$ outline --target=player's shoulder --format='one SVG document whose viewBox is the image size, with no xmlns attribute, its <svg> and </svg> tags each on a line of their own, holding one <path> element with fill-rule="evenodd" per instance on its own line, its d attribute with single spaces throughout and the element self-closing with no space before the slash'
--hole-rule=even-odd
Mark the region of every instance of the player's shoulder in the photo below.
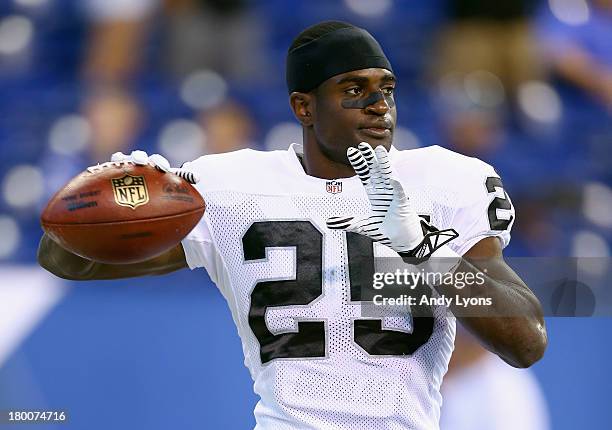
<svg viewBox="0 0 612 430">
<path fill-rule="evenodd" d="M 205 184 L 208 191 L 219 189 L 229 190 L 235 188 L 244 189 L 249 183 L 260 182 L 277 172 L 279 166 L 283 164 L 286 157 L 287 151 L 280 150 L 272 151 L 264 151 L 248 148 L 225 153 L 205 155 L 184 164 L 184 168 L 199 175 L 201 183 Z"/>
<path fill-rule="evenodd" d="M 222 169 L 233 168 L 248 168 L 260 162 L 268 162 L 276 160 L 287 151 L 262 151 L 249 148 L 218 154 L 207 154 L 185 164 L 185 166 L 193 169 L 210 168 Z"/>
<path fill-rule="evenodd" d="M 475 157 L 470 157 L 436 145 L 426 147 L 407 150 L 396 151 L 392 158 L 393 168 L 395 173 L 403 184 L 410 184 L 416 188 L 432 190 L 436 195 L 443 195 L 450 199 L 455 200 L 457 205 L 462 205 L 480 198 L 486 193 L 486 178 L 499 176 L 491 165 Z"/>
<path fill-rule="evenodd" d="M 395 165 L 399 168 L 404 167 L 409 167 L 414 168 L 420 166 L 419 170 L 435 171 L 436 174 L 441 176 L 472 175 L 495 174 L 494 168 L 487 163 L 475 157 L 470 157 L 437 145 L 407 150 L 397 150 L 393 160 Z"/>
</svg>

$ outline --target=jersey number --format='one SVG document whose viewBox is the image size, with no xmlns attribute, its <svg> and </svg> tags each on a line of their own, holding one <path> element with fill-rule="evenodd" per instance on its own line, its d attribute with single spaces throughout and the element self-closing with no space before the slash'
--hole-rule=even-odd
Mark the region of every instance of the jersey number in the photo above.
<svg viewBox="0 0 612 430">
<path fill-rule="evenodd" d="M 502 180 L 498 177 L 488 177 L 486 180 L 485 185 L 489 193 L 495 193 L 497 188 L 501 189 L 504 196 L 503 198 L 495 197 L 490 204 L 488 208 L 488 217 L 491 230 L 497 230 L 502 231 L 507 229 L 514 217 L 510 215 L 509 219 L 499 219 L 497 213 L 497 209 L 511 210 L 512 206 L 506 192 L 503 188 Z"/>
<path fill-rule="evenodd" d="M 251 293 L 251 303 L 249 311 L 249 324 L 260 345 L 260 357 L 263 364 L 278 358 L 303 358 L 326 357 L 325 321 L 297 321 L 297 331 L 277 334 L 273 334 L 267 327 L 265 317 L 267 308 L 282 306 L 305 306 L 312 303 L 323 294 L 323 234 L 309 221 L 267 221 L 253 223 L 242 238 L 245 262 L 266 259 L 266 248 L 279 247 L 294 247 L 296 255 L 296 280 L 274 280 L 258 282 Z M 370 355 L 410 355 L 429 340 L 433 332 L 433 311 L 428 305 L 421 308 L 412 307 L 420 317 L 413 317 L 412 333 L 382 328 L 382 319 L 355 319 L 353 340 Z M 374 271 L 373 242 L 368 238 L 352 233 L 346 233 L 352 303 L 362 301 L 362 292 L 371 290 Z M 421 284 L 422 294 L 431 295 L 430 288 Z"/>
</svg>

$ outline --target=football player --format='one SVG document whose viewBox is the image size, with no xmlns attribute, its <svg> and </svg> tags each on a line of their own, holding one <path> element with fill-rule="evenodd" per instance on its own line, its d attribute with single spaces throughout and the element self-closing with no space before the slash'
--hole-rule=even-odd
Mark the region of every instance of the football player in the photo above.
<svg viewBox="0 0 612 430">
<path fill-rule="evenodd" d="M 542 357 L 547 341 L 541 307 L 536 297 L 504 261 L 501 251 L 509 242 L 515 211 L 494 168 L 477 159 L 466 157 L 437 146 L 405 151 L 396 150 L 392 145 L 396 116 L 394 93 L 396 82 L 392 67 L 379 44 L 367 31 L 344 22 L 323 22 L 300 33 L 288 51 L 286 71 L 290 105 L 303 130 L 303 144 L 292 144 L 288 150 L 265 152 L 248 149 L 224 154 L 204 156 L 172 172 L 164 158 L 135 151 L 132 155 L 114 154 L 113 161 L 156 164 L 162 170 L 189 176 L 205 199 L 207 210 L 199 224 L 175 249 L 144 263 L 115 266 L 88 261 L 65 250 L 44 235 L 39 248 L 39 264 L 62 278 L 86 280 L 162 274 L 184 268 L 205 268 L 229 304 L 242 341 L 245 360 L 260 399 L 254 411 L 258 429 L 438 429 L 441 401 L 439 388 L 453 348 L 456 318 L 488 348 L 514 367 L 528 367 Z M 371 288 L 375 268 L 374 257 L 399 257 L 413 267 L 426 266 L 448 274 L 461 273 L 484 277 L 480 292 L 443 282 L 427 288 L 430 296 L 452 296 L 458 299 L 485 295 L 493 303 L 478 315 L 462 315 L 457 302 L 446 306 L 414 305 L 398 315 L 364 315 L 362 304 Z M 486 274 L 475 260 L 486 261 Z"/>
</svg>

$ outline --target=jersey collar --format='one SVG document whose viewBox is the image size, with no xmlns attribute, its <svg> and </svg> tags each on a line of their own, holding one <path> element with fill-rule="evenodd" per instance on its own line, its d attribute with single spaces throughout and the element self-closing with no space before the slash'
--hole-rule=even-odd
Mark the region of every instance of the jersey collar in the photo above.
<svg viewBox="0 0 612 430">
<path fill-rule="evenodd" d="M 299 167 L 299 171 L 303 172 L 305 176 L 310 176 L 304 171 L 302 163 L 300 162 L 300 158 L 303 157 L 303 144 L 297 143 L 291 143 L 288 149 L 288 154 L 289 152 L 290 157 L 293 161 L 297 162 L 297 167 Z M 389 151 L 390 156 L 393 157 L 398 150 L 392 145 Z M 345 179 L 351 179 L 349 178 L 342 178 Z M 315 179 L 321 179 L 320 177 Z M 353 176 L 352 178 L 357 176 Z"/>
<path fill-rule="evenodd" d="M 303 156 L 303 145 L 298 143 L 292 143 L 287 150 L 288 160 L 291 170 L 295 172 L 300 177 L 314 187 L 316 191 L 326 192 L 328 182 L 340 181 L 343 185 L 343 191 L 341 194 L 348 192 L 363 192 L 363 187 L 360 181 L 356 175 L 350 177 L 334 179 L 324 179 L 309 175 L 305 172 L 299 158 Z M 389 152 L 391 157 L 397 152 L 396 148 L 392 146 Z"/>
</svg>

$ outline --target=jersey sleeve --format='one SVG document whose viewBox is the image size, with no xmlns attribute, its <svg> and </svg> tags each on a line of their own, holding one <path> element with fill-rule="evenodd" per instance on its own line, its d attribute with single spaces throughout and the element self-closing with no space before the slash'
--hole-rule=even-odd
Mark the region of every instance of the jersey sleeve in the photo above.
<svg viewBox="0 0 612 430">
<path fill-rule="evenodd" d="M 216 278 L 215 255 L 214 245 L 206 217 L 205 214 L 193 230 L 182 240 L 182 245 L 185 253 L 186 261 L 190 269 L 205 268 L 213 282 Z"/>
<path fill-rule="evenodd" d="M 194 228 L 182 241 L 182 245 L 184 250 L 186 261 L 191 270 L 198 268 L 205 268 L 212 281 L 216 283 L 217 281 L 219 269 L 218 264 L 217 253 L 213 237 L 211 233 L 210 221 L 206 212 L 198 223 Z M 197 161 L 185 163 L 182 167 L 187 170 L 200 174 L 200 169 Z M 206 202 L 206 197 L 196 183 L 195 187 L 203 196 Z"/>
<path fill-rule="evenodd" d="M 510 240 L 510 234 L 515 218 L 515 211 L 511 201 L 503 186 L 502 180 L 492 166 L 479 161 L 476 170 L 476 174 L 470 174 L 471 183 L 467 184 L 469 196 L 455 212 L 451 226 L 459 233 L 459 237 L 448 245 L 461 256 L 479 241 L 487 237 L 499 237 L 503 248 L 507 246 Z"/>
<path fill-rule="evenodd" d="M 245 186 L 258 187 L 256 181 L 245 181 L 243 176 L 231 172 L 239 172 L 244 173 L 245 170 L 258 168 L 259 164 L 253 162 L 253 158 L 262 152 L 246 149 L 220 154 L 208 154 L 183 164 L 182 169 L 195 173 L 199 178 L 199 182 L 193 186 L 199 191 L 207 205 L 214 200 L 213 196 L 235 189 L 244 190 Z M 191 232 L 183 239 L 182 244 L 188 266 L 193 269 L 202 267 L 206 269 L 211 280 L 220 288 L 225 288 L 229 283 L 226 274 L 225 262 L 218 247 L 222 240 L 217 236 L 214 226 L 219 220 L 211 216 L 212 212 L 208 206 L 201 220 Z"/>
</svg>

